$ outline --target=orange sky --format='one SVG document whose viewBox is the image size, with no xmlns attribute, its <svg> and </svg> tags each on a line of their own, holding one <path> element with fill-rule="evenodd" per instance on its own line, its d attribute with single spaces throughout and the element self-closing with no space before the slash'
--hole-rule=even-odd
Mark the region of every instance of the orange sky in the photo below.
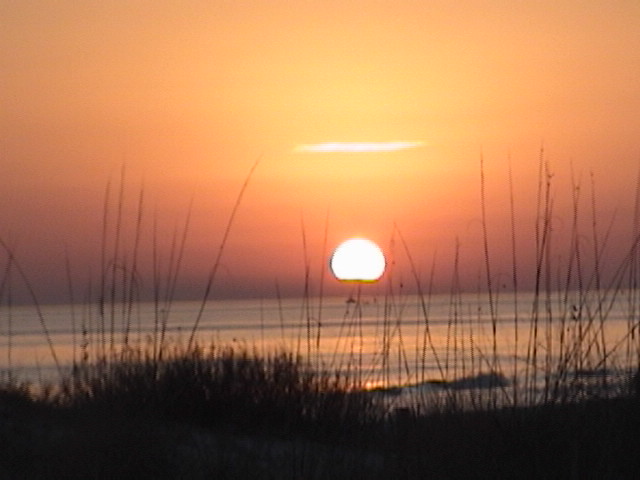
<svg viewBox="0 0 640 480">
<path fill-rule="evenodd" d="M 612 253 L 628 241 L 640 150 L 640 2 L 624 1 L 317 1 L 41 2 L 0 0 L 0 237 L 14 250 L 42 301 L 66 301 L 65 250 L 70 258 L 77 292 L 86 292 L 99 274 L 105 188 L 111 180 L 110 228 L 116 223 L 120 168 L 126 166 L 120 261 L 132 263 L 137 195 L 144 188 L 143 234 L 138 268 L 148 288 L 154 225 L 163 267 L 169 263 L 172 232 L 181 229 L 193 200 L 179 295 L 198 298 L 217 252 L 227 220 L 241 185 L 254 162 L 260 159 L 231 230 L 214 296 L 274 296 L 276 281 L 284 295 L 301 295 L 304 276 L 303 232 L 315 287 L 323 259 L 324 226 L 328 216 L 327 250 L 353 234 L 371 237 L 387 251 L 397 223 L 422 274 L 427 274 L 435 254 L 440 288 L 449 289 L 456 241 L 460 244 L 461 271 L 469 289 L 475 290 L 483 262 L 480 219 L 480 156 L 485 156 L 488 226 L 492 242 L 492 264 L 497 277 L 510 273 L 509 162 L 513 170 L 519 246 L 524 257 L 531 248 L 540 145 L 554 173 L 555 227 L 560 237 L 571 222 L 571 167 L 582 183 L 585 218 L 590 210 L 590 172 L 594 173 L 599 223 L 604 231 L 615 210 L 619 227 L 609 239 Z M 330 142 L 394 142 L 422 142 L 410 149 L 376 153 L 304 152 L 298 146 Z M 395 252 L 399 276 L 410 277 L 396 237 Z M 112 250 L 116 232 L 108 232 Z M 521 260 L 523 278 L 528 260 Z"/>
</svg>

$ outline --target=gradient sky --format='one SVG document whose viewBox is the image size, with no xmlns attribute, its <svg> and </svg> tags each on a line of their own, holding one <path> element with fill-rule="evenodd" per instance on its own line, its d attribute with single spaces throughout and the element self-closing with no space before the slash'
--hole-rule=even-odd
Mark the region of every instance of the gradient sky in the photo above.
<svg viewBox="0 0 640 480">
<path fill-rule="evenodd" d="M 458 243 L 461 278 L 474 291 L 483 266 L 480 197 L 480 157 L 484 158 L 492 267 L 498 280 L 510 272 L 509 168 L 513 173 L 518 247 L 524 257 L 532 250 L 540 147 L 553 172 L 554 228 L 560 236 L 570 228 L 571 176 L 581 183 L 585 218 L 591 213 L 591 173 L 595 183 L 598 227 L 604 232 L 614 214 L 618 223 L 608 241 L 612 254 L 628 245 L 640 151 L 640 1 L 613 1 L 357 1 L 16 1 L 0 0 L 0 237 L 12 249 L 42 302 L 68 300 L 65 264 L 68 256 L 77 296 L 85 296 L 100 283 L 104 192 L 110 184 L 107 261 L 114 256 L 121 169 L 125 166 L 123 205 L 118 254 L 121 265 L 133 264 L 138 195 L 144 191 L 139 263 L 140 283 L 149 288 L 151 256 L 155 243 L 160 272 L 169 270 L 172 239 L 190 217 L 178 296 L 198 299 L 217 253 L 229 214 L 252 165 L 260 159 L 232 226 L 213 296 L 274 296 L 277 283 L 282 295 L 301 295 L 307 263 L 316 289 L 327 252 L 348 236 L 361 235 L 374 239 L 397 262 L 396 279 L 411 277 L 393 224 L 404 236 L 420 274 L 426 277 L 435 257 L 439 289 L 449 289 Z M 339 142 L 412 142 L 404 149 L 376 152 L 315 151 L 308 146 Z M 11 280 L 18 300 L 18 274 L 13 270 Z M 327 280 L 326 292 L 339 292 L 337 283 Z M 524 278 L 530 261 L 524 258 L 519 267 Z"/>
</svg>

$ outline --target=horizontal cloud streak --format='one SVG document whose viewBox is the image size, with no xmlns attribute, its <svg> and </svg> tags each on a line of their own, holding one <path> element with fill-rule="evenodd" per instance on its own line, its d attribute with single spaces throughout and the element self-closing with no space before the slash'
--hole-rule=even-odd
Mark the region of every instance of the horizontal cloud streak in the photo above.
<svg viewBox="0 0 640 480">
<path fill-rule="evenodd" d="M 409 149 L 416 148 L 423 146 L 425 142 L 419 141 L 397 141 L 393 142 L 331 142 L 316 144 L 304 145 L 300 145 L 295 148 L 295 151 L 301 153 L 329 153 L 340 152 L 355 153 L 378 152 L 386 152 Z"/>
</svg>

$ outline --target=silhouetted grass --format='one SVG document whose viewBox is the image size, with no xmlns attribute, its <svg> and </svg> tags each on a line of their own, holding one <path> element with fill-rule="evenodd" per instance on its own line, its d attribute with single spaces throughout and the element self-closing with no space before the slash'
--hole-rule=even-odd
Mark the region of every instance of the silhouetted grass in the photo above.
<svg viewBox="0 0 640 480">
<path fill-rule="evenodd" d="M 88 371 L 75 378 L 76 385 L 58 395 L 39 396 L 24 386 L 8 386 L 0 391 L 0 473 L 3 478 L 318 478 L 634 478 L 640 470 L 640 435 L 640 401 L 635 397 L 476 411 L 440 411 L 419 415 L 409 409 L 381 418 L 370 393 L 354 392 L 336 384 L 335 380 L 315 376 L 285 353 L 263 358 L 226 350 L 219 358 L 200 353 L 171 355 L 162 366 L 138 359 L 112 364 L 109 373 Z"/>
<path fill-rule="evenodd" d="M 363 441 L 361 436 L 382 422 L 383 412 L 374 396 L 354 388 L 351 381 L 336 374 L 315 372 L 300 358 L 284 351 L 260 358 L 244 350 L 203 348 L 196 346 L 188 350 L 175 349 L 165 354 L 162 360 L 155 359 L 152 350 L 127 350 L 117 357 L 105 358 L 95 363 L 78 365 L 70 376 L 45 391 L 17 385 L 6 385 L 0 392 L 0 415 L 6 415 L 0 423 L 0 436 L 3 448 L 0 452 L 0 473 L 6 474 L 3 478 L 183 478 L 206 478 L 205 472 L 224 478 L 283 478 L 288 468 L 297 475 L 309 469 L 309 459 L 323 463 L 328 472 L 336 472 L 332 458 L 342 458 L 340 469 L 353 469 L 359 462 L 353 454 L 344 455 Z M 276 462 L 277 471 L 264 467 L 265 462 Z"/>
<path fill-rule="evenodd" d="M 636 375 L 625 385 L 612 389 L 609 378 L 629 376 L 638 364 L 638 249 L 640 238 L 640 206 L 633 220 L 631 240 L 619 263 L 605 276 L 607 233 L 601 238 L 594 192 L 591 198 L 591 236 L 580 234 L 579 183 L 572 184 L 572 221 L 568 245 L 557 245 L 552 226 L 554 199 L 549 168 L 541 151 L 533 246 L 533 300 L 526 313 L 520 314 L 517 294 L 514 307 L 514 371 L 504 375 L 498 356 L 499 292 L 487 217 L 484 171 L 481 160 L 480 199 L 484 263 L 478 290 L 489 302 L 477 308 L 488 313 L 491 334 L 484 352 L 474 341 L 474 316 L 464 314 L 459 280 L 460 246 L 456 244 L 444 357 L 440 355 L 432 333 L 431 314 L 433 266 L 428 284 L 424 286 L 408 245 L 397 227 L 394 231 L 409 262 L 420 309 L 416 363 L 410 366 L 402 343 L 401 312 L 395 317 L 397 294 L 391 281 L 384 303 L 381 381 L 389 383 L 393 342 L 398 342 L 398 367 L 424 388 L 436 384 L 442 389 L 431 396 L 417 389 L 396 403 L 393 388 L 376 392 L 361 390 L 362 356 L 358 357 L 358 371 L 332 362 L 330 370 L 313 352 L 320 348 L 323 280 L 321 269 L 317 327 L 312 321 L 313 296 L 306 239 L 303 226 L 305 331 L 306 348 L 260 355 L 248 349 L 198 344 L 196 336 L 235 216 L 253 169 L 242 186 L 211 267 L 202 301 L 185 346 L 171 346 L 165 335 L 184 253 L 190 214 L 181 232 L 175 232 L 167 267 L 162 271 L 154 227 L 153 250 L 154 329 L 147 347 L 132 338 L 133 306 L 139 297 L 137 278 L 143 210 L 142 191 L 138 201 L 132 255 L 123 243 L 123 171 L 114 220 L 109 217 L 109 192 L 105 200 L 101 254 L 101 268 L 93 344 L 89 344 L 83 319 L 83 341 L 72 371 L 64 375 L 35 294 L 11 248 L 0 239 L 7 261 L 0 284 L 0 299 L 10 296 L 11 271 L 15 270 L 28 289 L 61 379 L 52 385 L 20 385 L 11 374 L 0 390 L 0 477 L 5 478 L 623 478 L 634 478 L 640 474 L 640 403 Z M 612 305 L 619 298 L 628 298 L 628 332 L 616 344 L 608 346 L 604 328 Z M 518 294 L 523 281 L 517 253 L 513 190 L 510 175 L 511 250 L 511 288 Z M 353 316 L 344 315 L 360 333 L 360 351 L 352 345 L 351 357 L 362 353 L 360 290 Z M 490 386 L 457 388 L 459 381 L 489 377 Z M 435 365 L 439 379 L 426 379 L 427 359 Z M 625 349 L 625 359 L 614 361 L 614 354 Z M 565 263 L 553 263 L 564 253 Z M 7 346 L 10 365 L 12 343 Z"/>
<path fill-rule="evenodd" d="M 120 357 L 104 359 L 96 363 L 77 365 L 73 373 L 63 381 L 63 386 L 57 398 L 58 404 L 66 408 L 93 410 L 106 414 L 156 417 L 167 420 L 190 423 L 200 426 L 224 426 L 228 425 L 248 431 L 310 432 L 315 435 L 322 434 L 334 435 L 342 428 L 359 428 L 381 417 L 383 412 L 370 395 L 356 389 L 352 381 L 336 373 L 323 373 L 314 371 L 300 358 L 284 351 L 261 357 L 235 348 L 205 349 L 196 346 L 186 350 L 177 348 L 166 353 L 161 360 L 154 359 L 150 353 L 143 350 L 125 350 Z"/>
</svg>

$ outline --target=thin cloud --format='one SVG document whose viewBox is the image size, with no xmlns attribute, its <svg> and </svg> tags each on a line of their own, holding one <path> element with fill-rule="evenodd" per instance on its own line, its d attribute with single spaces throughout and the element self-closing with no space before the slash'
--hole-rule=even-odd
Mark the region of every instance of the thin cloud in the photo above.
<svg viewBox="0 0 640 480">
<path fill-rule="evenodd" d="M 294 151 L 300 153 L 334 153 L 338 152 L 355 153 L 378 152 L 386 152 L 418 148 L 425 144 L 421 141 L 395 141 L 393 142 L 331 142 L 315 144 L 300 145 L 296 147 Z"/>
</svg>

